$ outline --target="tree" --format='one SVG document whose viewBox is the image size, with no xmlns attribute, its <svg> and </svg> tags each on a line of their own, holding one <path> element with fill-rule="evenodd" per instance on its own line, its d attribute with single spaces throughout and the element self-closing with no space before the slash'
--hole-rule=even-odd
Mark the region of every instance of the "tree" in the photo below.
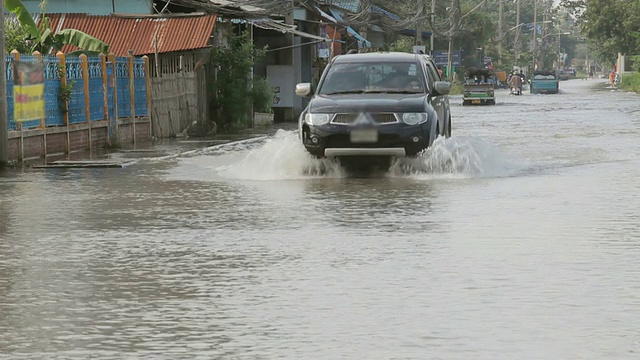
<svg viewBox="0 0 640 360">
<path fill-rule="evenodd" d="M 70 54 L 85 53 L 100 53 L 107 54 L 109 45 L 94 37 L 81 31 L 74 29 L 66 29 L 55 32 L 50 28 L 48 20 L 46 16 L 46 8 L 47 0 L 42 0 L 41 4 L 42 14 L 42 20 L 40 26 L 37 25 L 32 16 L 27 10 L 21 0 L 4 0 L 5 6 L 7 10 L 15 14 L 22 29 L 28 36 L 27 41 L 31 46 L 29 52 L 38 51 L 43 54 L 50 54 L 55 52 L 61 50 L 64 45 L 72 45 L 82 50 Z"/>
<path fill-rule="evenodd" d="M 638 18 L 640 18 L 640 2 L 624 0 L 563 0 L 562 5 L 569 9 L 572 14 L 578 17 L 582 33 L 588 38 L 590 46 L 603 60 L 614 62 L 618 53 L 627 54 L 633 54 L 640 50 L 640 39 L 633 36 L 633 32 L 638 30 Z"/>
</svg>

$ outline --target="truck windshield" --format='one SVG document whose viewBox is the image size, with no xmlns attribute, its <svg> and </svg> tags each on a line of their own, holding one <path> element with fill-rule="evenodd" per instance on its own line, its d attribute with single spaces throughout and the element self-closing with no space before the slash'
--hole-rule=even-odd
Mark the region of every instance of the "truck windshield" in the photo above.
<svg viewBox="0 0 640 360">
<path fill-rule="evenodd" d="M 325 95 L 340 94 L 367 93 L 396 93 L 413 94 L 424 93 L 424 82 L 422 79 L 423 74 L 417 63 L 411 62 L 388 62 L 386 63 L 340 63 L 332 65 L 328 73 L 319 90 L 319 94 Z"/>
</svg>

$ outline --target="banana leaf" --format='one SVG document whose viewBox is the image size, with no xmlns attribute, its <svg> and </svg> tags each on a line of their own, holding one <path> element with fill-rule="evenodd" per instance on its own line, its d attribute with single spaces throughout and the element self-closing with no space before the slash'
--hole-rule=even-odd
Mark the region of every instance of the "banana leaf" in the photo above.
<svg viewBox="0 0 640 360">
<path fill-rule="evenodd" d="M 21 0 L 4 0 L 5 6 L 7 10 L 15 14 L 19 22 L 26 27 L 28 32 L 33 38 L 38 39 L 40 38 L 40 31 L 33 18 L 31 14 L 27 10 L 23 4 Z"/>
<path fill-rule="evenodd" d="M 109 49 L 109 45 L 94 37 L 81 31 L 74 29 L 65 29 L 58 32 L 53 36 L 56 43 L 75 46 L 81 49 L 91 52 L 96 52 L 104 54 L 107 54 Z"/>
</svg>

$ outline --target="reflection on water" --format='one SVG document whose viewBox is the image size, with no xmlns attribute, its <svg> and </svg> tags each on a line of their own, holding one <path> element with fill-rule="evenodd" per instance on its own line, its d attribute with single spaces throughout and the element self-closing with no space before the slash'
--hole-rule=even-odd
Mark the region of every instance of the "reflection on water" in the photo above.
<svg viewBox="0 0 640 360">
<path fill-rule="evenodd" d="M 135 164 L 123 169 L 4 172 L 0 177 L 0 354 L 12 358 L 69 358 L 274 359 L 278 358 L 431 359 L 636 359 L 640 349 L 640 272 L 640 206 L 640 145 L 637 141 L 639 113 L 630 112 L 637 100 L 623 93 L 599 102 L 602 93 L 591 93 L 582 82 L 562 82 L 565 92 L 561 97 L 543 96 L 499 97 L 501 105 L 491 109 L 455 106 L 454 138 L 438 139 L 434 147 L 416 159 L 398 161 L 386 172 L 354 177 L 332 161 L 311 159 L 300 146 L 293 131 L 200 149 L 163 151 L 155 156 L 140 156 Z M 584 124 L 588 111 L 607 117 L 609 123 L 595 122 L 587 130 Z M 520 106 L 544 109 L 539 113 L 513 112 Z"/>
</svg>

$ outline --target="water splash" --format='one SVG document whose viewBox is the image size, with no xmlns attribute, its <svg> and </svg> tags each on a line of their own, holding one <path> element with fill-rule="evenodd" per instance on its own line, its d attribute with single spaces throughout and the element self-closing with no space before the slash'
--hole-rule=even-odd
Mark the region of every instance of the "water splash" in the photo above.
<svg viewBox="0 0 640 360">
<path fill-rule="evenodd" d="M 282 130 L 278 130 L 273 138 L 268 139 L 261 147 L 250 150 L 246 156 L 239 162 L 219 168 L 219 175 L 225 178 L 243 180 L 273 180 L 296 179 L 319 177 L 344 177 L 344 171 L 337 162 L 329 159 L 316 159 L 308 154 L 299 140 L 296 132 Z"/>
<path fill-rule="evenodd" d="M 317 159 L 308 154 L 299 140 L 297 133 L 293 131 L 280 130 L 272 137 L 259 138 L 215 146 L 199 150 L 182 153 L 178 166 L 170 171 L 182 179 L 205 179 L 222 178 L 232 180 L 259 181 L 296 180 L 315 178 L 344 178 L 352 174 L 337 161 L 332 159 Z M 432 146 L 416 158 L 405 158 L 394 160 L 386 173 L 381 176 L 388 177 L 411 177 L 421 179 L 446 178 L 450 179 L 461 178 L 510 176 L 522 168 L 504 157 L 496 147 L 481 138 L 471 137 L 455 137 L 447 139 L 439 137 Z"/>
<path fill-rule="evenodd" d="M 461 178 L 484 177 L 495 177 L 512 175 L 524 167 L 509 160 L 492 144 L 480 138 L 474 137 L 454 137 L 447 139 L 439 136 L 431 147 L 415 158 L 402 158 L 393 162 L 389 170 L 389 176 L 413 176 L 431 178 Z"/>
</svg>

